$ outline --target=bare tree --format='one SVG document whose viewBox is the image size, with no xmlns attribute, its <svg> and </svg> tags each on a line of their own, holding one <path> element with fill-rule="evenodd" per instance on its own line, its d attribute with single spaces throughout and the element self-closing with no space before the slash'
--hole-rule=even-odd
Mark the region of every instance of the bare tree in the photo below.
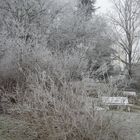
<svg viewBox="0 0 140 140">
<path fill-rule="evenodd" d="M 115 8 L 115 15 L 111 16 L 111 20 L 114 26 L 115 31 L 117 34 L 117 46 L 121 49 L 123 53 L 123 57 L 119 55 L 115 56 L 125 64 L 128 71 L 128 75 L 129 75 L 131 79 L 132 75 L 132 66 L 133 62 L 135 62 L 137 58 L 137 52 L 139 40 L 138 37 L 139 29 L 139 18 L 140 10 L 135 0 L 112 0 L 112 2 Z M 124 57 L 125 55 L 125 59 Z"/>
</svg>

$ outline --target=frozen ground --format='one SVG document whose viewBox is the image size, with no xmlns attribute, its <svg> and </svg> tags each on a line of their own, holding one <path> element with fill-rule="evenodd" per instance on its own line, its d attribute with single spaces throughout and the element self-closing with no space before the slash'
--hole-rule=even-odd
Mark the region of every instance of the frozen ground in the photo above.
<svg viewBox="0 0 140 140">
<path fill-rule="evenodd" d="M 111 124 L 112 124 L 116 131 L 122 139 L 127 140 L 140 140 L 140 112 L 134 113 L 135 112 L 128 113 L 130 112 L 125 112 L 111 111 L 113 112 L 108 112 L 108 114 L 112 116 Z"/>
<path fill-rule="evenodd" d="M 140 112 L 135 113 L 133 112 L 129 113 L 129 112 L 109 111 L 106 114 L 112 117 L 111 122 L 111 123 L 113 127 L 122 139 L 123 140 L 140 140 Z M 10 116 L 0 116 L 0 140 L 36 140 L 37 137 L 36 134 L 34 127 L 30 124 L 26 123 L 26 122 L 11 118 Z"/>
</svg>

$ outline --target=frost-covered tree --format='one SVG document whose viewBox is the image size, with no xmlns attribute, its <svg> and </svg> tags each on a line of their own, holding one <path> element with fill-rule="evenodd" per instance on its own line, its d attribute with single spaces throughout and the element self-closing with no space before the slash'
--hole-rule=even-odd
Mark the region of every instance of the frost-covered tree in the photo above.
<svg viewBox="0 0 140 140">
<path fill-rule="evenodd" d="M 57 16 L 61 10 L 60 6 L 56 6 L 56 2 L 55 1 L 33 0 L 16 0 L 12 1 L 4 0 L 0 0 L 1 5 L 0 8 L 0 14 L 2 22 L 3 29 L 2 32 L 5 32 L 5 37 L 7 37 L 9 41 L 11 39 L 13 46 L 19 51 L 23 54 L 29 53 L 35 48 L 38 46 L 42 46 L 46 47 L 47 45 L 47 41 L 50 34 L 50 31 L 53 26 L 54 23 Z"/>
</svg>

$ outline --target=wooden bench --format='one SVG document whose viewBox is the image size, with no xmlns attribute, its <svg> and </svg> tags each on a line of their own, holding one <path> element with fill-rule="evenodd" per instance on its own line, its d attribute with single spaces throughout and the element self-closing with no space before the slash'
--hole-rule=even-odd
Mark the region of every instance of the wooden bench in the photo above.
<svg viewBox="0 0 140 140">
<path fill-rule="evenodd" d="M 127 97 L 101 97 L 101 101 L 103 105 L 104 106 L 108 108 L 106 109 L 124 109 L 122 110 L 127 109 L 129 112 L 130 109 L 128 99 Z"/>
</svg>

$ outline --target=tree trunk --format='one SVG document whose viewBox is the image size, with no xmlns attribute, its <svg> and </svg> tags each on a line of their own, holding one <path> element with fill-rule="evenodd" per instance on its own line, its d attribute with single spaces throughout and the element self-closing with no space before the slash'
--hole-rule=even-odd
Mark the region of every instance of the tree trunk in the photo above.
<svg viewBox="0 0 140 140">
<path fill-rule="evenodd" d="M 3 112 L 2 101 L 1 103 L 2 98 L 0 94 L 0 114 L 4 113 Z"/>
<path fill-rule="evenodd" d="M 129 61 L 128 64 L 128 75 L 129 79 L 132 78 L 132 51 L 129 52 L 128 61 Z"/>
</svg>

